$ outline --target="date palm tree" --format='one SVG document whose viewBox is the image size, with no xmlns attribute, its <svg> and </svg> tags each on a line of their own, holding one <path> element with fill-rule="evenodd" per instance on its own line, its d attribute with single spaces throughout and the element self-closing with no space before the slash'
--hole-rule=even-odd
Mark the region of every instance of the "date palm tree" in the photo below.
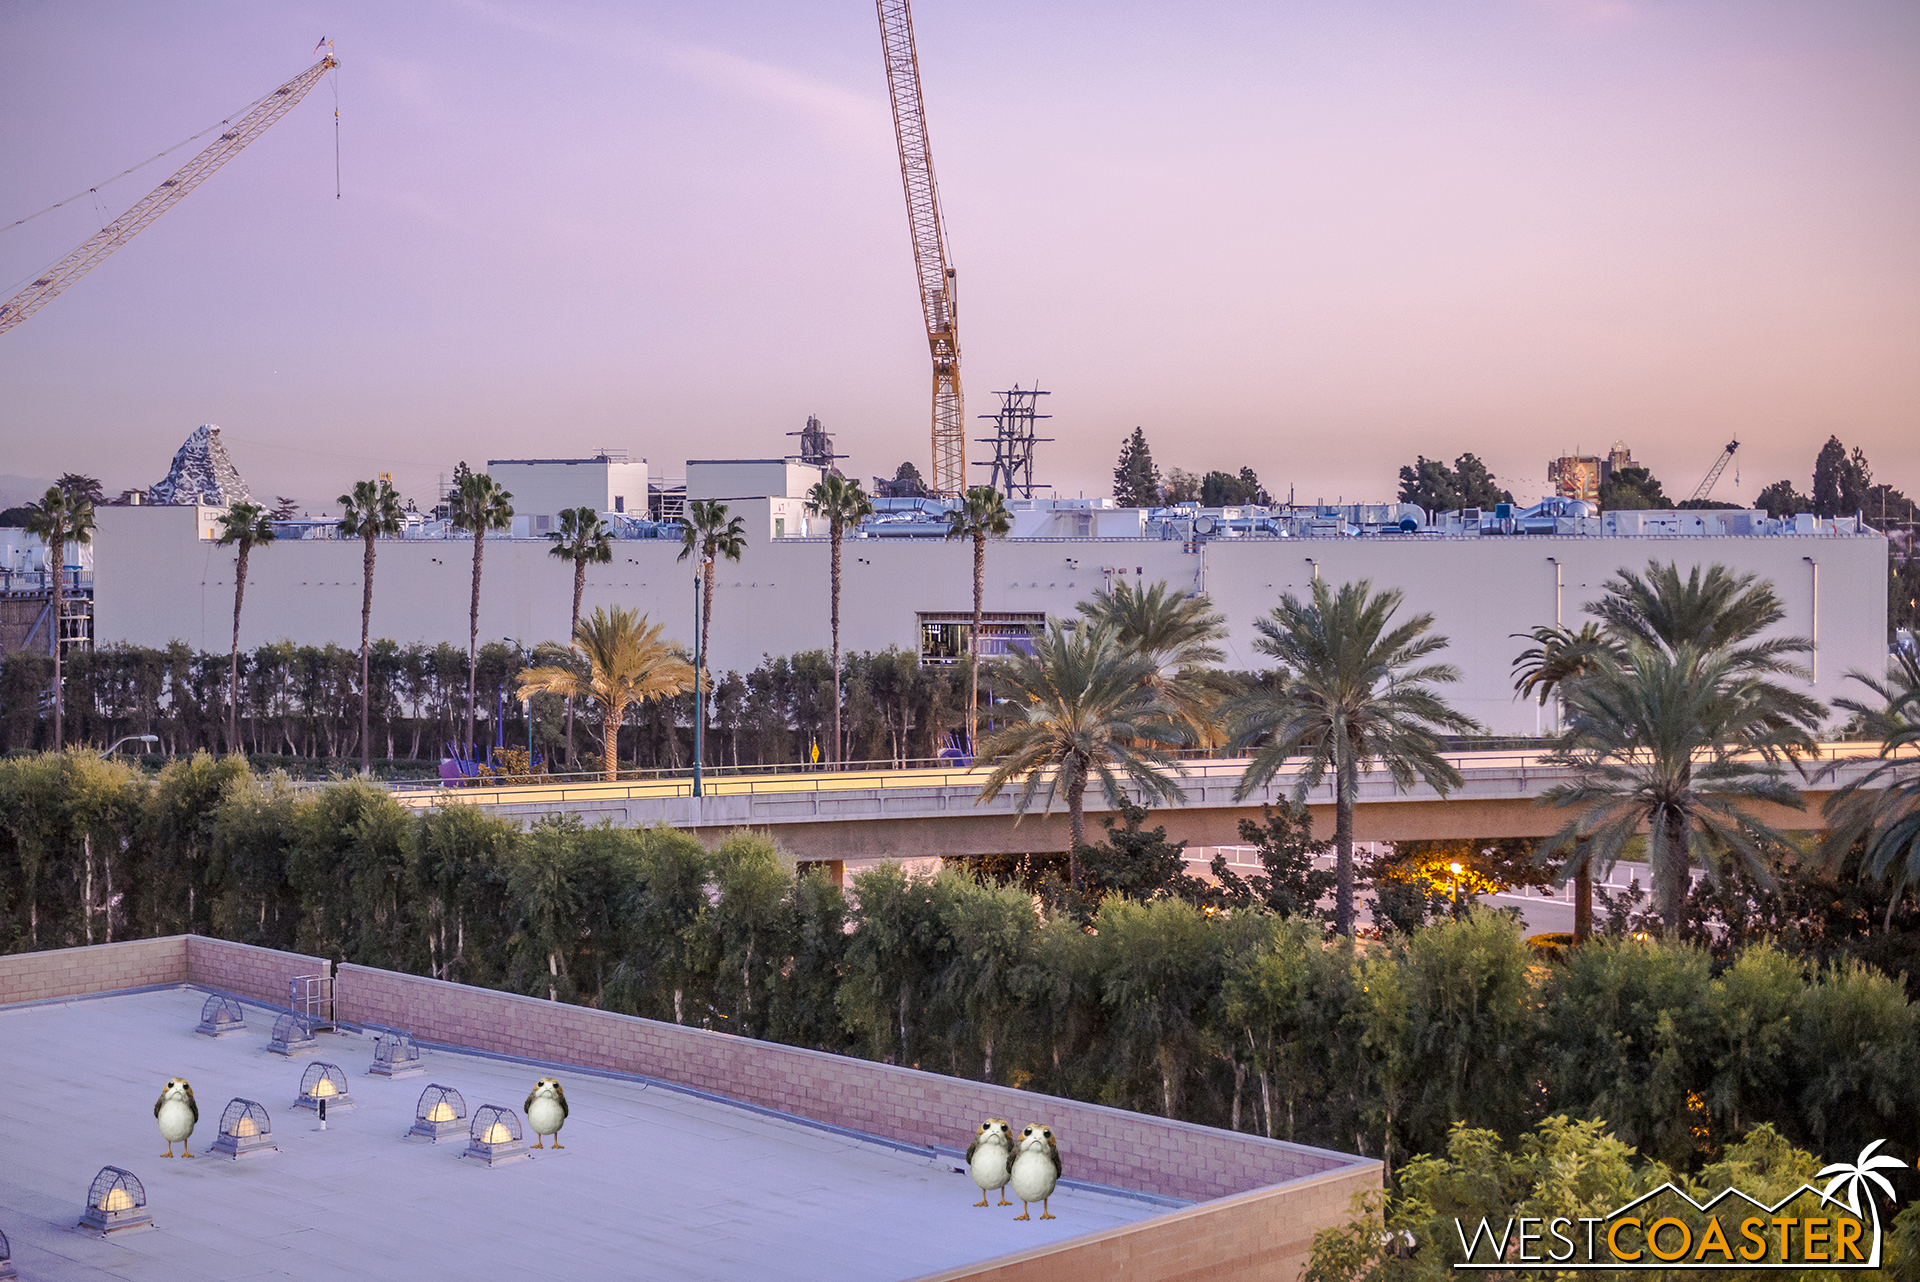
<svg viewBox="0 0 1920 1282">
<path fill-rule="evenodd" d="M 1218 643 L 1227 635 L 1225 616 L 1215 611 L 1205 594 L 1177 594 L 1163 581 L 1150 586 L 1133 586 L 1124 581 L 1077 606 L 1084 618 L 1111 625 L 1121 641 L 1151 658 L 1156 668 L 1151 679 L 1160 699 L 1171 707 L 1190 730 L 1192 738 L 1203 743 L 1215 735 L 1216 709 L 1223 698 L 1235 691 L 1235 683 L 1216 667 L 1226 656 Z"/>
<path fill-rule="evenodd" d="M 244 752 L 239 740 L 237 693 L 237 654 L 243 603 L 251 552 L 256 547 L 271 543 L 276 537 L 270 515 L 264 507 L 248 502 L 239 502 L 232 505 L 216 519 L 221 532 L 217 540 L 218 544 L 236 548 L 234 609 L 229 671 L 229 752 Z"/>
<path fill-rule="evenodd" d="M 94 501 L 83 486 L 67 487 L 57 484 L 47 490 L 40 501 L 28 505 L 27 532 L 38 535 L 46 545 L 50 569 L 50 590 L 49 613 L 54 665 L 53 688 L 54 731 L 53 748 L 59 752 L 64 746 L 63 714 L 64 710 L 63 659 L 60 631 L 65 591 L 64 560 L 67 543 L 85 544 L 90 542 L 95 523 Z"/>
<path fill-rule="evenodd" d="M 1014 810 L 1024 816 L 1044 786 L 1046 812 L 1050 812 L 1056 795 L 1064 791 L 1071 835 L 1070 874 L 1075 892 L 1085 893 L 1079 850 L 1085 843 L 1084 795 L 1090 783 L 1098 781 L 1111 807 L 1122 803 L 1121 776 L 1152 797 L 1168 804 L 1183 804 L 1186 795 L 1174 778 L 1181 768 L 1162 745 L 1184 733 L 1172 710 L 1157 697 L 1152 659 L 1121 642 L 1114 628 L 1085 622 L 1070 632 L 1060 620 L 1050 620 L 1031 655 L 1015 651 L 987 669 L 988 688 L 1009 700 L 1009 717 L 979 747 L 979 760 L 993 765 L 979 798 L 989 802 L 1017 778 L 1020 782 Z"/>
<path fill-rule="evenodd" d="M 518 677 L 519 697 L 541 692 L 588 699 L 600 705 L 603 714 L 605 779 L 610 782 L 618 779 L 618 730 L 628 707 L 634 702 L 672 697 L 693 688 L 696 675 L 679 648 L 659 638 L 664 625 L 649 623 L 643 614 L 618 606 L 601 606 L 582 619 L 573 634 L 572 648 L 585 659 L 588 670 L 584 676 L 562 663 L 552 662 L 528 669 Z"/>
<path fill-rule="evenodd" d="M 704 682 L 710 665 L 709 631 L 717 562 L 721 557 L 738 562 L 746 548 L 745 532 L 741 517 L 729 517 L 729 507 L 719 500 L 696 500 L 688 504 L 682 551 L 676 560 L 683 561 L 694 555 L 699 558 L 701 581 L 701 601 L 697 623 L 699 640 L 698 653 Z M 695 741 L 700 741 L 700 729 L 696 726 Z"/>
<path fill-rule="evenodd" d="M 857 480 L 849 481 L 837 475 L 828 474 L 810 489 L 805 510 L 812 516 L 825 518 L 829 523 L 831 552 L 830 563 L 830 615 L 832 658 L 835 689 L 834 725 L 834 760 L 844 760 L 840 664 L 840 603 L 842 580 L 842 542 L 845 529 L 873 513 L 873 505 Z"/>
<path fill-rule="evenodd" d="M 973 614 L 968 646 L 970 674 L 967 717 L 968 752 L 974 752 L 977 739 L 980 642 L 982 633 L 986 543 L 989 538 L 1004 538 L 1012 529 L 1012 514 L 1006 509 L 1002 496 L 992 486 L 973 486 L 966 491 L 959 506 L 949 513 L 948 540 L 968 538 L 973 542 Z"/>
<path fill-rule="evenodd" d="M 1542 626 L 1514 636 L 1532 640 L 1535 644 L 1517 656 L 1513 666 L 1516 693 L 1521 697 L 1536 697 L 1542 708 L 1564 685 L 1589 673 L 1602 658 L 1617 658 L 1622 650 L 1618 642 L 1602 632 L 1598 623 L 1588 622 L 1576 631 L 1563 626 Z M 1592 864 L 1586 859 L 1574 860 L 1574 937 L 1580 943 L 1590 938 L 1592 926 Z"/>
<path fill-rule="evenodd" d="M 511 503 L 512 495 L 487 474 L 472 472 L 463 461 L 456 470 L 454 490 L 448 497 L 453 527 L 472 532 L 473 544 L 470 615 L 469 673 L 465 735 L 468 745 L 474 744 L 475 709 L 477 686 L 477 643 L 485 537 L 490 530 L 511 529 L 513 510 Z"/>
<path fill-rule="evenodd" d="M 1607 868 L 1619 859 L 1628 840 L 1645 828 L 1656 902 L 1668 932 L 1678 932 L 1695 862 L 1715 874 L 1720 856 L 1733 856 L 1761 885 L 1771 885 L 1769 857 L 1787 849 L 1783 836 L 1758 815 L 1763 805 L 1802 809 L 1800 793 L 1784 776 L 1778 762 L 1813 747 L 1804 726 L 1780 723 L 1780 708 L 1735 652 L 1631 641 L 1619 659 L 1603 659 L 1589 672 L 1561 687 L 1568 723 L 1548 761 L 1577 770 L 1578 780 L 1546 790 L 1540 804 L 1579 812 L 1542 845 L 1542 855 L 1565 854 L 1567 863 Z"/>
<path fill-rule="evenodd" d="M 1444 797 L 1462 778 L 1443 756 L 1442 732 L 1467 733 L 1479 728 L 1475 721 L 1449 706 L 1433 688 L 1462 679 L 1456 666 L 1426 661 L 1448 644 L 1446 637 L 1430 633 L 1433 617 L 1422 613 L 1393 625 L 1404 594 L 1396 588 L 1375 593 L 1369 580 L 1345 584 L 1335 592 L 1316 578 L 1308 601 L 1286 594 L 1267 617 L 1257 620 L 1255 648 L 1279 661 L 1277 669 L 1227 705 L 1234 745 L 1254 750 L 1235 793 L 1240 800 L 1270 782 L 1290 756 L 1306 756 L 1293 791 L 1298 804 L 1331 773 L 1335 792 L 1336 929 L 1351 936 L 1354 926 L 1353 815 L 1360 778 L 1379 767 L 1404 789 L 1420 778 Z"/>
<path fill-rule="evenodd" d="M 370 623 L 376 555 L 376 538 L 398 536 L 405 520 L 399 497 L 390 481 L 383 479 L 356 481 L 351 492 L 338 497 L 343 511 L 336 528 L 342 535 L 363 540 L 363 589 L 361 655 L 361 768 L 363 775 L 371 772 L 370 695 Z"/>
<path fill-rule="evenodd" d="M 1842 698 L 1835 705 L 1860 715 L 1869 732 L 1882 739 L 1878 763 L 1861 778 L 1848 783 L 1829 798 L 1825 808 L 1828 830 L 1822 850 L 1836 868 L 1860 845 L 1864 855 L 1862 872 L 1891 883 L 1888 922 L 1906 887 L 1920 881 L 1920 659 L 1907 650 L 1899 655 L 1897 675 L 1886 682 L 1857 672 L 1848 675 L 1866 685 L 1885 701 L 1878 706 Z"/>
<path fill-rule="evenodd" d="M 588 564 L 608 564 L 612 558 L 612 533 L 596 510 L 589 505 L 561 511 L 559 531 L 548 535 L 553 544 L 550 555 L 573 564 L 573 588 L 569 636 L 578 630 Z M 570 770 L 573 764 L 573 702 L 568 698 L 566 738 Z"/>
</svg>

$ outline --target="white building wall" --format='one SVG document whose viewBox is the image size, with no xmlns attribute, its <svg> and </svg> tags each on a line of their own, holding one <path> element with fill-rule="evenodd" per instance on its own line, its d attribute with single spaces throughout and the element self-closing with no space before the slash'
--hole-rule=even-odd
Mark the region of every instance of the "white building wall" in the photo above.
<svg viewBox="0 0 1920 1282">
<path fill-rule="evenodd" d="M 644 515 L 648 506 L 649 466 L 646 460 L 616 461 L 601 459 L 554 459 L 546 460 L 489 460 L 487 473 L 512 494 L 511 503 L 518 518 L 546 516 L 557 529 L 557 515 L 563 510 L 585 506 L 599 512 L 621 511 Z"/>
<path fill-rule="evenodd" d="M 1254 647 L 1253 622 L 1286 592 L 1305 594 L 1315 572 L 1332 584 L 1362 578 L 1406 592 L 1405 612 L 1430 612 L 1451 643 L 1443 656 L 1466 674 L 1449 699 L 1497 733 L 1534 733 L 1537 709 L 1512 697 L 1510 664 L 1526 643 L 1511 635 L 1557 619 L 1576 624 L 1611 574 L 1656 560 L 1688 567 L 1716 562 L 1772 580 L 1788 612 L 1783 632 L 1811 635 L 1814 563 L 1819 563 L 1818 673 L 1810 691 L 1822 701 L 1861 690 L 1845 673 L 1886 669 L 1886 543 L 1881 535 L 1702 538 L 1223 539 L 1197 545 L 1155 540 L 1003 540 L 988 545 L 985 610 L 1063 614 L 1110 582 L 1168 582 L 1179 589 L 1205 588 L 1228 618 L 1227 665 L 1244 670 L 1266 666 Z M 231 625 L 233 552 L 195 537 L 195 508 L 101 508 L 94 550 L 96 639 L 159 646 L 176 639 L 207 650 L 225 650 Z M 748 670 L 763 658 L 829 645 L 829 545 L 824 538 L 768 540 L 753 536 L 743 560 L 719 566 L 712 635 L 715 667 Z M 852 650 L 917 649 L 920 613 L 971 611 L 971 546 L 965 542 L 847 539 L 843 551 L 842 644 Z M 258 548 L 252 558 L 241 637 L 243 647 L 285 638 L 307 643 L 359 644 L 361 545 L 352 541 L 304 540 Z M 472 543 L 462 540 L 390 540 L 379 543 L 372 627 L 375 636 L 410 642 L 467 642 Z M 570 606 L 571 566 L 550 556 L 547 540 L 487 539 L 480 638 L 531 644 L 564 636 Z M 643 610 L 681 641 L 692 641 L 693 566 L 679 563 L 676 541 L 616 541 L 611 565 L 589 567 L 584 608 L 611 602 Z"/>
</svg>

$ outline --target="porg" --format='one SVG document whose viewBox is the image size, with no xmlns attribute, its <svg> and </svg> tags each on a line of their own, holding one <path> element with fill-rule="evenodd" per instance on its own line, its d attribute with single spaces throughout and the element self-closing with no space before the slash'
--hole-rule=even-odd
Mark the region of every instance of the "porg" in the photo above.
<svg viewBox="0 0 1920 1282">
<path fill-rule="evenodd" d="M 998 1189 L 1001 1193 L 1000 1205 L 1011 1206 L 1004 1191 L 1011 1174 L 1012 1136 L 1010 1123 L 1003 1119 L 987 1118 L 977 1129 L 976 1135 L 966 1152 L 969 1174 L 982 1192 L 982 1199 L 973 1205 L 980 1207 L 989 1206 L 988 1191 Z"/>
<path fill-rule="evenodd" d="M 199 1114 L 190 1083 L 178 1077 L 167 1080 L 154 1106 L 154 1115 L 161 1135 L 170 1145 L 165 1157 L 173 1157 L 173 1144 L 182 1144 L 183 1156 L 190 1158 L 194 1156 L 188 1149 L 189 1138 L 197 1123 Z"/>
<path fill-rule="evenodd" d="M 1016 1149 L 1009 1180 L 1013 1194 L 1023 1202 L 1023 1212 L 1015 1220 L 1030 1220 L 1030 1208 L 1026 1204 L 1039 1199 L 1043 1204 L 1042 1220 L 1057 1218 L 1051 1215 L 1047 1205 L 1061 1175 L 1061 1162 L 1056 1141 L 1049 1127 L 1037 1123 L 1024 1127 Z"/>
<path fill-rule="evenodd" d="M 524 1112 L 530 1127 L 539 1137 L 552 1136 L 554 1140 L 552 1147 L 557 1150 L 563 1147 L 558 1138 L 558 1134 L 568 1115 L 568 1106 L 561 1084 L 553 1077 L 543 1077 L 537 1082 L 524 1103 Z M 535 1148 L 543 1147 L 542 1140 L 536 1140 Z"/>
</svg>

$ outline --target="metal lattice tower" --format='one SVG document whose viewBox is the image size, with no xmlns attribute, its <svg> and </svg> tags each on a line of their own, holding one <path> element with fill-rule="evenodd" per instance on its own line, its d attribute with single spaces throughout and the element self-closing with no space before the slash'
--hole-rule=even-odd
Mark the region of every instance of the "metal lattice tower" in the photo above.
<svg viewBox="0 0 1920 1282">
<path fill-rule="evenodd" d="M 1033 477 L 1034 445 L 1051 441 L 1055 438 L 1037 438 L 1036 420 L 1052 417 L 1037 412 L 1037 397 L 1051 393 L 1040 390 L 1037 385 L 1031 389 L 1014 388 L 996 393 L 1002 399 L 998 413 L 978 416 L 995 423 L 995 436 L 975 440 L 995 446 L 991 462 L 972 464 L 991 468 L 988 484 L 1008 498 L 1033 498 L 1036 485 Z"/>
<path fill-rule="evenodd" d="M 339 65 L 330 52 L 316 64 L 256 102 L 210 145 L 111 223 L 0 306 L 0 334 L 7 331 L 31 316 L 188 194 L 300 102 L 326 72 Z"/>
<path fill-rule="evenodd" d="M 918 281 L 933 363 L 932 402 L 932 472 L 928 482 L 935 493 L 959 494 L 966 484 L 966 459 L 955 290 L 957 281 L 945 235 L 928 138 L 909 0 L 876 0 Z"/>
</svg>

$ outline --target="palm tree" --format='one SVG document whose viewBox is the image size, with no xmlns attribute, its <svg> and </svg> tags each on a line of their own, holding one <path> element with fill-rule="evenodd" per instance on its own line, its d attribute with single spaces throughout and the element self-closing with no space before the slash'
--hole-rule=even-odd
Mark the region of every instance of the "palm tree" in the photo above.
<svg viewBox="0 0 1920 1282">
<path fill-rule="evenodd" d="M 1863 1192 L 1873 1220 L 1874 1232 L 1871 1256 L 1861 1267 L 1877 1270 L 1881 1263 L 1881 1227 L 1873 1187 L 1877 1187 L 1891 1203 L 1898 1199 L 1894 1187 L 1880 1171 L 1904 1168 L 1906 1164 L 1893 1156 L 1874 1153 L 1886 1141 L 1880 1138 L 1867 1145 L 1852 1164 L 1838 1163 L 1827 1166 L 1816 1173 L 1815 1179 L 1833 1176 L 1822 1193 L 1823 1200 L 1838 1202 L 1834 1192 L 1844 1184 L 1846 1188 L 1845 1205 L 1856 1218 L 1860 1217 Z"/>
<path fill-rule="evenodd" d="M 1828 831 L 1822 847 L 1830 863 L 1838 867 L 1859 843 L 1863 848 L 1865 873 L 1873 877 L 1892 881 L 1888 922 L 1908 885 L 1920 880 L 1920 768 L 1916 768 L 1916 753 L 1920 753 L 1920 660 L 1911 651 L 1900 653 L 1898 678 L 1884 682 L 1860 673 L 1848 674 L 1882 696 L 1885 705 L 1877 707 L 1842 698 L 1835 705 L 1859 714 L 1870 732 L 1882 738 L 1879 763 L 1862 778 L 1850 782 L 1829 798 L 1825 809 Z"/>
<path fill-rule="evenodd" d="M 572 562 L 574 577 L 569 635 L 578 631 L 587 564 L 609 564 L 612 558 L 611 533 L 598 512 L 589 505 L 561 511 L 559 532 L 547 535 L 554 542 L 549 555 Z M 573 767 L 573 704 L 570 698 L 567 702 L 567 727 L 566 734 L 569 768 Z"/>
<path fill-rule="evenodd" d="M 991 801 L 1014 778 L 1023 779 L 1014 809 L 1024 816 L 1044 783 L 1048 813 L 1059 790 L 1065 793 L 1071 834 L 1070 877 L 1076 893 L 1085 892 L 1078 852 L 1085 843 L 1084 795 L 1089 783 L 1097 778 L 1110 805 L 1117 809 L 1124 799 L 1119 776 L 1123 773 L 1134 786 L 1168 804 L 1181 804 L 1186 794 L 1170 775 L 1179 772 L 1178 764 L 1160 744 L 1183 733 L 1168 707 L 1155 696 L 1152 659 L 1123 644 L 1111 626 L 1085 623 L 1070 632 L 1060 620 L 1050 620 L 1031 655 L 1015 651 L 987 670 L 988 687 L 1011 701 L 1010 718 L 980 745 L 979 758 L 994 765 L 981 790 L 980 801 Z"/>
<path fill-rule="evenodd" d="M 389 480 L 383 479 L 357 481 L 350 493 L 338 497 L 344 511 L 336 529 L 344 536 L 364 541 L 361 659 L 361 762 L 363 774 L 370 774 L 371 764 L 370 707 L 370 625 L 377 537 L 396 536 L 401 532 L 404 520 L 399 497 Z"/>
<path fill-rule="evenodd" d="M 599 704 L 603 712 L 605 778 L 610 782 L 618 780 L 618 731 L 628 706 L 638 701 L 671 697 L 692 688 L 697 675 L 678 648 L 659 639 L 663 624 L 648 625 L 646 617 L 624 607 L 598 607 L 577 625 L 571 647 L 585 657 L 589 670 L 585 678 L 566 665 L 551 663 L 529 669 L 519 676 L 519 694 L 523 699 L 540 692 L 588 698 Z"/>
<path fill-rule="evenodd" d="M 1298 804 L 1332 772 L 1336 807 L 1336 928 L 1350 936 L 1354 925 L 1353 813 L 1360 777 L 1379 766 L 1403 789 L 1422 779 L 1444 797 L 1462 779 L 1442 755 L 1441 733 L 1476 731 L 1478 724 L 1449 706 L 1432 687 L 1462 679 L 1452 664 L 1422 662 L 1448 645 L 1446 637 L 1429 634 L 1433 616 L 1421 613 L 1390 627 L 1404 596 L 1397 588 L 1374 593 L 1369 580 L 1345 584 L 1335 593 L 1316 578 L 1309 602 L 1286 593 L 1268 617 L 1257 620 L 1255 649 L 1278 660 L 1278 669 L 1227 705 L 1235 746 L 1255 749 L 1235 793 L 1241 800 L 1268 783 L 1292 755 L 1308 757 L 1293 790 Z"/>
<path fill-rule="evenodd" d="M 1619 660 L 1603 659 L 1592 671 L 1562 687 L 1568 723 L 1548 761 L 1578 770 L 1579 781 L 1547 789 L 1540 804 L 1580 811 L 1542 846 L 1543 856 L 1567 851 L 1566 865 L 1609 867 L 1620 858 L 1626 843 L 1644 826 L 1656 902 L 1669 933 L 1679 930 L 1695 861 L 1716 872 L 1716 856 L 1732 854 L 1762 886 L 1772 884 L 1768 857 L 1785 849 L 1784 837 L 1754 813 L 1761 804 L 1801 809 L 1800 793 L 1783 777 L 1776 761 L 1813 746 L 1803 727 L 1777 725 L 1779 710 L 1761 683 L 1744 674 L 1740 657 L 1729 651 L 1704 652 L 1687 643 L 1671 648 L 1634 640 Z"/>
<path fill-rule="evenodd" d="M 1542 626 L 1513 636 L 1529 638 L 1536 643 L 1517 656 L 1513 666 L 1516 693 L 1522 697 L 1536 696 L 1542 708 L 1563 685 L 1589 673 L 1602 658 L 1618 658 L 1620 645 L 1602 632 L 1598 624 L 1589 622 L 1576 631 L 1562 626 Z M 1592 864 L 1585 859 L 1577 860 L 1574 874 L 1575 940 L 1583 942 L 1592 936 Z"/>
<path fill-rule="evenodd" d="M 234 606 L 229 678 L 229 751 L 244 751 L 239 742 L 237 706 L 237 653 L 243 602 L 251 551 L 256 547 L 270 543 L 276 538 L 269 513 L 261 506 L 246 501 L 232 504 L 217 520 L 221 533 L 217 541 L 221 545 L 233 545 L 236 549 Z"/>
<path fill-rule="evenodd" d="M 974 486 L 966 491 L 959 506 L 949 513 L 948 539 L 970 538 L 973 543 L 973 614 L 969 640 L 970 677 L 967 720 L 968 751 L 974 752 L 977 738 L 980 640 L 982 631 L 986 540 L 1005 537 L 1012 529 L 1012 517 L 998 491 L 990 486 Z"/>
<path fill-rule="evenodd" d="M 470 745 L 475 742 L 474 733 L 477 675 L 477 640 L 485 535 L 490 530 L 510 529 L 513 513 L 510 494 L 487 474 L 472 472 L 463 461 L 455 471 L 456 489 L 448 496 L 453 528 L 471 531 L 473 535 L 473 561 L 470 610 L 469 681 L 467 694 L 466 741 Z"/>
<path fill-rule="evenodd" d="M 1218 644 L 1227 634 L 1225 616 L 1213 610 L 1210 600 L 1204 594 L 1177 594 L 1163 581 L 1149 587 L 1134 587 L 1123 581 L 1077 606 L 1083 617 L 1113 626 L 1121 642 L 1152 658 L 1156 670 L 1150 679 L 1160 698 L 1186 723 L 1196 740 L 1204 741 L 1216 735 L 1214 713 L 1222 698 L 1234 691 L 1234 682 L 1215 667 L 1226 657 Z"/>
<path fill-rule="evenodd" d="M 830 599 L 832 665 L 835 676 L 834 741 L 834 759 L 838 761 L 844 758 L 844 742 L 842 728 L 842 700 L 840 696 L 840 602 L 842 578 L 842 541 L 845 528 L 872 514 L 874 507 L 857 480 L 851 481 L 830 473 L 814 485 L 807 496 L 806 509 L 809 515 L 826 518 L 829 523 L 831 550 Z"/>
<path fill-rule="evenodd" d="M 63 715 L 64 706 L 62 645 L 60 634 L 64 597 L 64 560 L 66 545 L 70 543 L 89 544 L 95 523 L 94 503 L 81 485 L 70 489 L 57 483 L 48 489 L 39 502 L 28 505 L 27 532 L 37 535 L 46 543 L 51 573 L 49 611 L 54 665 L 53 688 L 54 720 L 53 748 L 57 752 L 64 748 Z"/>
<path fill-rule="evenodd" d="M 738 562 L 745 548 L 744 525 L 740 517 L 729 518 L 727 505 L 719 500 L 696 500 L 689 502 L 680 561 L 697 554 L 700 560 L 701 592 L 698 626 L 698 653 L 704 682 L 710 661 L 708 641 L 717 559 L 723 557 Z M 695 727 L 695 741 L 700 741 L 700 727 Z M 838 679 L 836 672 L 836 703 Z"/>
</svg>

